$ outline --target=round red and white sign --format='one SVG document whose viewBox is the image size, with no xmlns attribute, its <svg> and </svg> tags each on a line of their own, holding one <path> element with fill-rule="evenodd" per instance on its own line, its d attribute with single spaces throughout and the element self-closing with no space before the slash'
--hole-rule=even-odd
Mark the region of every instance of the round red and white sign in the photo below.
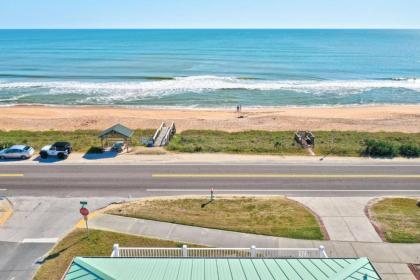
<svg viewBox="0 0 420 280">
<path fill-rule="evenodd" d="M 80 214 L 86 217 L 87 216 L 89 215 L 89 210 L 88 209 L 83 207 L 83 208 L 80 209 Z"/>
</svg>

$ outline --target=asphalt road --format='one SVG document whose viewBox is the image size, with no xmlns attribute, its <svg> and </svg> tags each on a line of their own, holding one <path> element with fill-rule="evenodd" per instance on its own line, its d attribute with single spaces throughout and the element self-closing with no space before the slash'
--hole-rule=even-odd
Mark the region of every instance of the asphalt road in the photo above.
<svg viewBox="0 0 420 280">
<path fill-rule="evenodd" d="M 266 194 L 283 194 L 297 196 L 361 196 L 384 195 L 420 195 L 420 165 L 398 165 L 394 164 L 374 165 L 317 165 L 313 164 L 305 165 L 183 165 L 4 165 L 0 166 L 0 193 L 9 196 L 54 196 L 59 197 L 84 196 L 105 197 L 109 196 L 128 197 L 205 193 L 211 188 L 215 189 L 216 194 L 241 193 Z"/>
</svg>

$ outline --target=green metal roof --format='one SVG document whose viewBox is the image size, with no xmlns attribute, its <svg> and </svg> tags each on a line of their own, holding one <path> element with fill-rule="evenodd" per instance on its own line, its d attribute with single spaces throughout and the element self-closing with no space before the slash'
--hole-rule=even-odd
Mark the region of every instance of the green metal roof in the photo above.
<svg viewBox="0 0 420 280">
<path fill-rule="evenodd" d="M 107 129 L 100 133 L 99 137 L 101 138 L 105 138 L 108 135 L 114 133 L 119 134 L 123 136 L 129 138 L 130 136 L 131 138 L 134 133 L 134 131 L 120 124 L 117 124 Z"/>
<path fill-rule="evenodd" d="M 66 274 L 64 280 L 170 280 L 237 280 L 241 279 L 262 280 L 277 280 L 281 279 L 290 280 L 327 280 L 362 279 L 366 275 L 368 279 L 381 279 L 367 258 L 353 259 L 334 259 L 330 258 L 320 259 L 239 259 L 235 258 L 221 259 L 181 258 L 114 258 L 76 257 Z"/>
</svg>

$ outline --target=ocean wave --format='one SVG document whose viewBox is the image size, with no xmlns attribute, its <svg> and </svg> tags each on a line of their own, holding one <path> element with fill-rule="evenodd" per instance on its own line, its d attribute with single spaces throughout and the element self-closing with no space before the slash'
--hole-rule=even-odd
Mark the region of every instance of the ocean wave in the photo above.
<svg viewBox="0 0 420 280">
<path fill-rule="evenodd" d="M 16 95 L 26 93 L 25 97 L 31 94 L 40 95 L 66 95 L 70 94 L 80 96 L 75 103 L 109 103 L 141 100 L 147 98 L 162 98 L 167 96 L 188 93 L 206 93 L 220 91 L 287 91 L 307 94 L 314 96 L 336 97 L 359 94 L 376 89 L 405 89 L 420 93 L 420 80 L 414 78 L 374 80 L 351 80 L 321 81 L 307 80 L 303 81 L 295 80 L 245 80 L 241 78 L 233 77 L 207 76 L 191 76 L 189 77 L 176 77 L 168 80 L 142 81 L 107 82 L 61 81 L 7 82 L 0 82 L 0 96 L 5 93 L 8 95 L 3 102 L 10 98 L 10 93 L 15 91 Z"/>
<path fill-rule="evenodd" d="M 112 90 L 133 91 L 149 91 L 151 90 L 159 92 L 166 91 L 191 91 L 214 90 L 233 89 L 256 90 L 280 90 L 284 89 L 289 90 L 300 90 L 311 89 L 326 90 L 353 89 L 357 90 L 381 88 L 395 88 L 420 89 L 420 80 L 415 78 L 395 78 L 388 80 L 342 80 L 330 81 L 272 80 L 255 80 L 231 77 L 209 76 L 191 76 L 189 77 L 184 77 L 166 78 L 160 77 L 158 81 L 144 81 L 132 82 L 128 81 L 122 82 L 92 82 L 70 81 L 46 81 L 24 82 L 0 82 L 0 89 L 11 88 L 35 88 L 58 89 L 68 90 L 105 91 Z"/>
</svg>

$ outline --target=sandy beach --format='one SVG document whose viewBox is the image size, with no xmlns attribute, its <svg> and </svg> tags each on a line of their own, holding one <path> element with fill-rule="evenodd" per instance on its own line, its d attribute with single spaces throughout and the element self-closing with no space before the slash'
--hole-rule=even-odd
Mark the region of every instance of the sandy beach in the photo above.
<svg viewBox="0 0 420 280">
<path fill-rule="evenodd" d="M 178 131 L 190 129 L 206 129 L 230 131 L 259 130 L 338 130 L 377 131 L 420 132 L 420 105 L 391 105 L 389 106 L 298 108 L 278 108 L 250 109 L 244 108 L 241 116 L 233 110 L 221 109 L 154 109 L 111 107 L 60 107 L 38 106 L 16 106 L 0 108 L 0 130 L 23 130 L 40 131 L 51 130 L 104 129 L 116 123 L 121 123 L 132 128 L 149 128 L 154 129 L 158 127 L 162 121 L 170 122 L 175 121 Z"/>
</svg>

